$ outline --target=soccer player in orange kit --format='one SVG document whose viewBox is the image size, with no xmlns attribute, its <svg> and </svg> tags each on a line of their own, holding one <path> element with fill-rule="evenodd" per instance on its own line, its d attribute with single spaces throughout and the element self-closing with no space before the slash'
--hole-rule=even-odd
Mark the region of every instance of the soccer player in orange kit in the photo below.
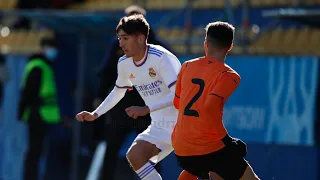
<svg viewBox="0 0 320 180">
<path fill-rule="evenodd" d="M 196 179 L 196 176 L 204 179 L 215 178 L 229 180 L 255 180 L 259 179 L 249 164 L 244 158 L 247 153 L 246 144 L 239 139 L 236 139 L 229 136 L 225 128 L 222 120 L 224 104 L 240 83 L 240 75 L 225 63 L 225 59 L 228 52 L 232 47 L 235 29 L 232 25 L 224 22 L 209 23 L 206 27 L 206 35 L 204 45 L 206 56 L 198 58 L 188 61 L 183 64 L 178 77 L 175 94 L 174 105 L 179 111 L 178 120 L 172 135 L 172 144 L 180 166 L 185 170 L 180 176 L 178 180 Z"/>
</svg>

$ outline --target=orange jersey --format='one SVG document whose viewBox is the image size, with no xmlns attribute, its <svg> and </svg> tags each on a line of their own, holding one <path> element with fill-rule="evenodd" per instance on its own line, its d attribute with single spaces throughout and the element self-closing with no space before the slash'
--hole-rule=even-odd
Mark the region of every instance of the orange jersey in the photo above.
<svg viewBox="0 0 320 180">
<path fill-rule="evenodd" d="M 172 135 L 172 144 L 177 155 L 184 156 L 201 155 L 211 153 L 217 151 L 225 146 L 221 139 L 228 134 L 222 122 L 223 110 L 224 104 L 232 93 L 238 86 L 240 82 L 240 76 L 231 68 L 227 65 L 210 57 L 203 57 L 188 61 L 183 64 L 179 74 L 176 86 L 176 94 L 174 100 L 174 105 L 179 111 L 178 120 Z"/>
</svg>

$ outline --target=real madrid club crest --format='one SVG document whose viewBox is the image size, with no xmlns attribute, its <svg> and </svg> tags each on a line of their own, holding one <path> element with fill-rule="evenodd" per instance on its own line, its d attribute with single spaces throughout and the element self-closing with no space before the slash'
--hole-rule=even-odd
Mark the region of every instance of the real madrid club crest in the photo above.
<svg viewBox="0 0 320 180">
<path fill-rule="evenodd" d="M 154 69 L 153 68 L 149 68 L 149 73 L 150 77 L 155 77 L 156 75 L 156 73 Z"/>
</svg>

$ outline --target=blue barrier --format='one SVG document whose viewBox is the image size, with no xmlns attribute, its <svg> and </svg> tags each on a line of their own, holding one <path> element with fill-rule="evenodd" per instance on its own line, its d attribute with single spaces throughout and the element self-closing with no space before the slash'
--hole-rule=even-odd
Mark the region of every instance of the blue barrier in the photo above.
<svg viewBox="0 0 320 180">
<path fill-rule="evenodd" d="M 228 64 L 236 70 L 241 76 L 241 82 L 239 87 L 229 99 L 224 110 L 224 121 L 228 130 L 231 135 L 237 136 L 250 142 L 286 144 L 305 145 L 314 145 L 314 109 L 317 90 L 318 66 L 318 59 L 315 57 L 238 57 L 228 59 Z"/>
<path fill-rule="evenodd" d="M 248 154 L 247 159 L 250 163 L 256 172 L 262 180 L 297 180 L 301 179 L 312 180 L 319 180 L 319 175 L 318 171 L 319 167 L 319 161 L 318 157 L 319 153 L 319 148 L 313 147 L 308 147 L 287 145 L 265 144 L 248 144 Z"/>
</svg>

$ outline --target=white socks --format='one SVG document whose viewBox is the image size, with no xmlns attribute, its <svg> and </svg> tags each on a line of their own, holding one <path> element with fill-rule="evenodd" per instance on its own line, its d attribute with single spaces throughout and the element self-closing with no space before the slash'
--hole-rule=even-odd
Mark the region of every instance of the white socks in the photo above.
<svg viewBox="0 0 320 180">
<path fill-rule="evenodd" d="M 161 176 L 160 175 L 156 170 L 153 165 L 149 162 L 147 163 L 142 167 L 138 170 L 136 172 L 138 176 L 139 176 L 141 180 L 162 180 Z"/>
</svg>

